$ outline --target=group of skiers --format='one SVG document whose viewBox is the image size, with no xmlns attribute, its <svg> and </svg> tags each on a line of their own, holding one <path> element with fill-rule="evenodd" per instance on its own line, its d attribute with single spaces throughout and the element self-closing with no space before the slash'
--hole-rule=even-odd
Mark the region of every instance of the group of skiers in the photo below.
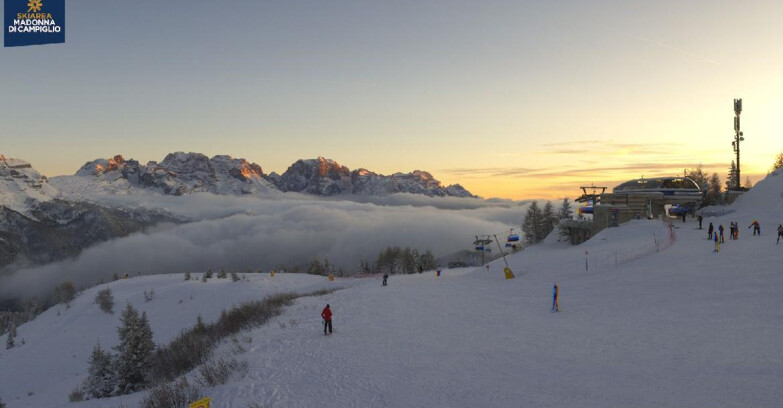
<svg viewBox="0 0 783 408">
<path fill-rule="evenodd" d="M 713 240 L 713 231 L 717 237 L 720 243 L 724 243 L 724 228 L 722 224 L 720 224 L 716 232 L 712 222 L 709 223 L 708 230 L 708 240 Z M 731 221 L 730 224 L 730 239 L 736 240 L 738 239 L 739 231 L 738 223 Z M 758 221 L 754 220 L 747 228 L 753 228 L 753 235 L 760 235 L 760 225 Z M 780 235 L 783 225 L 779 225 L 778 230 Z"/>
<path fill-rule="evenodd" d="M 716 231 L 711 221 L 708 227 L 708 240 L 713 240 L 715 243 L 715 248 L 714 252 L 719 252 L 719 244 L 724 242 L 724 228 L 722 224 L 719 225 Z M 737 240 L 739 237 L 739 227 L 737 222 L 732 221 L 730 224 L 730 239 Z M 761 235 L 760 224 L 758 220 L 754 220 L 747 228 L 753 228 L 752 236 Z M 777 237 L 776 244 L 778 244 L 783 236 L 783 224 L 779 224 L 777 230 Z M 700 229 L 701 227 L 701 215 L 699 215 Z"/>
</svg>

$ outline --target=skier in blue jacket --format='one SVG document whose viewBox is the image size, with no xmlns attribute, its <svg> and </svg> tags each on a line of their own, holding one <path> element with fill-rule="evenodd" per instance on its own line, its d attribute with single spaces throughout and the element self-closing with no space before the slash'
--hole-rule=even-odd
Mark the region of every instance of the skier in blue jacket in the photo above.
<svg viewBox="0 0 783 408">
<path fill-rule="evenodd" d="M 553 297 L 552 312 L 559 312 L 559 306 L 558 302 L 559 294 L 559 288 L 557 284 L 555 282 L 553 289 Z"/>
</svg>

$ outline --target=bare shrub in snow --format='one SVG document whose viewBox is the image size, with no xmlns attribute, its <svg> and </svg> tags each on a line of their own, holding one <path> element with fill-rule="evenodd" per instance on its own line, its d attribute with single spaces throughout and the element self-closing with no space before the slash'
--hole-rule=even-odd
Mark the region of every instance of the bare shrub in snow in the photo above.
<svg viewBox="0 0 783 408">
<path fill-rule="evenodd" d="M 158 348 L 154 354 L 153 361 L 150 371 L 151 378 L 155 381 L 169 381 L 207 361 L 211 355 L 214 343 L 210 335 L 203 329 L 201 330 L 193 329 L 187 332 L 183 331 L 165 347 Z"/>
<path fill-rule="evenodd" d="M 69 398 L 69 402 L 80 402 L 84 400 L 84 392 L 81 388 L 81 387 L 77 385 L 71 392 L 68 397 Z"/>
<path fill-rule="evenodd" d="M 176 383 L 167 382 L 159 385 L 151 389 L 147 395 L 142 400 L 140 404 L 140 408 L 187 408 L 191 402 L 195 401 L 201 398 L 202 396 L 198 389 L 187 382 L 184 377 Z"/>
<path fill-rule="evenodd" d="M 240 361 L 233 358 L 229 359 L 222 358 L 205 363 L 199 368 L 199 375 L 196 379 L 197 383 L 202 386 L 209 386 L 211 387 L 224 384 L 235 375 L 239 378 L 243 377 L 247 372 L 249 364 L 245 361 Z"/>
<path fill-rule="evenodd" d="M 113 310 L 114 301 L 111 289 L 109 287 L 98 292 L 96 296 L 95 301 L 100 307 L 102 311 L 110 314 L 113 313 L 112 308 Z"/>
</svg>

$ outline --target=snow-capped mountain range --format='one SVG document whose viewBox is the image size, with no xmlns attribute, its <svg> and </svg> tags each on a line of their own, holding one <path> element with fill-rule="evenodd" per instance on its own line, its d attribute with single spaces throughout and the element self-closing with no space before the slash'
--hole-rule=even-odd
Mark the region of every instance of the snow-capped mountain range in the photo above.
<svg viewBox="0 0 783 408">
<path fill-rule="evenodd" d="M 0 155 L 0 206 L 5 207 L 30 217 L 31 203 L 36 202 L 46 202 L 52 200 L 57 194 L 57 190 L 48 184 L 47 178 L 34 169 L 30 163 L 22 160 L 10 158 Z"/>
<path fill-rule="evenodd" d="M 144 165 L 133 159 L 127 160 L 120 155 L 107 159 L 98 159 L 87 163 L 78 170 L 75 176 L 62 176 L 53 178 L 54 184 L 73 188 L 73 184 L 86 182 L 117 192 L 132 188 L 152 189 L 168 195 L 183 195 L 200 192 L 207 192 L 223 195 L 237 195 L 262 193 L 271 191 L 294 192 L 322 196 L 329 196 L 350 194 L 376 196 L 397 193 L 407 193 L 438 196 L 475 197 L 459 184 L 444 186 L 428 172 L 419 170 L 409 173 L 396 173 L 389 176 L 381 175 L 365 169 L 351 170 L 332 160 L 321 157 L 308 160 L 299 160 L 293 164 L 281 175 L 275 173 L 265 174 L 260 166 L 244 159 L 221 155 L 210 158 L 200 153 L 175 152 L 167 155 L 160 163 L 151 161 Z"/>
<path fill-rule="evenodd" d="M 260 166 L 244 159 L 221 155 L 210 158 L 200 153 L 169 153 L 160 163 L 151 161 L 144 165 L 135 160 L 127 160 L 120 155 L 88 162 L 73 175 L 47 178 L 34 169 L 29 162 L 0 155 L 0 268 L 12 265 L 35 265 L 70 258 L 92 245 L 141 231 L 160 222 L 179 224 L 198 220 L 183 214 L 168 211 L 165 204 L 146 206 L 146 200 L 159 194 L 161 198 L 181 202 L 177 197 L 192 194 L 212 194 L 220 196 L 283 196 L 287 191 L 309 195 L 353 197 L 360 196 L 383 196 L 395 193 L 406 193 L 435 196 L 475 197 L 459 185 L 445 187 L 429 173 L 420 171 L 383 176 L 365 169 L 351 170 L 329 159 L 298 160 L 282 174 L 265 174 Z M 233 214 L 235 210 L 227 210 L 223 216 Z"/>
<path fill-rule="evenodd" d="M 244 159 L 236 159 L 223 155 L 215 156 L 211 159 L 202 154 L 177 152 L 168 155 L 160 163 L 151 161 L 144 165 L 133 159 L 125 160 L 120 154 L 108 159 L 97 159 L 85 164 L 77 171 L 75 176 L 94 183 L 111 185 L 122 188 L 136 187 L 154 189 L 168 195 L 180 195 L 198 192 L 207 192 L 224 195 L 237 194 L 252 194 L 276 189 L 265 177 L 260 166 L 248 162 Z"/>
<path fill-rule="evenodd" d="M 410 173 L 395 173 L 389 176 L 381 175 L 363 168 L 351 170 L 332 160 L 319 157 L 317 159 L 299 160 L 293 164 L 281 175 L 273 173 L 267 177 L 279 190 L 286 192 L 291 191 L 326 196 L 345 194 L 369 195 L 376 196 L 402 192 L 432 196 L 475 197 L 459 184 L 451 185 L 445 187 L 429 173 L 425 171 L 416 170 Z"/>
</svg>

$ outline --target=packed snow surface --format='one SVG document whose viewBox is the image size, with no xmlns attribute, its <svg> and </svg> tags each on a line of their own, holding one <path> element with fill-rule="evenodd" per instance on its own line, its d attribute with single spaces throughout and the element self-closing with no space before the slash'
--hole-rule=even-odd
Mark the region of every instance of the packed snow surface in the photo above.
<svg viewBox="0 0 783 408">
<path fill-rule="evenodd" d="M 181 329 L 191 327 L 199 314 L 208 322 L 217 319 L 221 310 L 242 301 L 286 291 L 306 292 L 326 287 L 343 287 L 330 295 L 299 298 L 272 322 L 241 335 L 242 353 L 228 341 L 217 350 L 248 362 L 248 374 L 221 386 L 202 389 L 216 407 L 644 407 L 777 407 L 783 399 L 783 243 L 775 245 L 775 229 L 783 220 L 778 203 L 751 203 L 753 189 L 732 212 L 722 217 L 706 217 L 701 231 L 693 218 L 673 222 L 676 243 L 656 251 L 654 243 L 668 242 L 669 227 L 660 220 L 636 221 L 603 231 L 579 247 L 550 241 L 507 257 L 516 279 L 505 280 L 502 258 L 490 264 L 490 268 L 443 269 L 440 277 L 433 271 L 408 276 L 392 275 L 384 288 L 378 278 L 338 278 L 333 283 L 319 276 L 284 274 L 247 274 L 248 280 L 215 279 L 183 281 L 183 274 L 133 277 L 86 290 L 67 307 L 58 306 L 18 328 L 17 347 L 0 350 L 0 397 L 10 407 L 136 407 L 143 394 L 69 404 L 67 394 L 85 379 L 90 351 L 97 341 L 105 348 L 115 345 L 119 311 L 128 302 L 147 313 L 158 344 L 168 341 Z M 705 230 L 709 222 L 727 227 L 732 220 L 740 223 L 740 240 L 726 240 L 717 253 Z M 93 301 L 98 290 L 107 286 L 115 293 L 115 315 L 104 314 Z M 756 194 L 780 201 L 783 176 L 772 175 Z M 334 313 L 334 335 L 324 336 L 319 312 L 329 302 Z M 560 285 L 560 313 L 551 312 L 553 283 Z M 756 218 L 762 223 L 762 236 L 752 236 L 747 227 Z M 155 289 L 154 299 L 145 303 L 142 291 Z M 635 255 L 622 262 L 611 262 L 628 253 Z"/>
</svg>

